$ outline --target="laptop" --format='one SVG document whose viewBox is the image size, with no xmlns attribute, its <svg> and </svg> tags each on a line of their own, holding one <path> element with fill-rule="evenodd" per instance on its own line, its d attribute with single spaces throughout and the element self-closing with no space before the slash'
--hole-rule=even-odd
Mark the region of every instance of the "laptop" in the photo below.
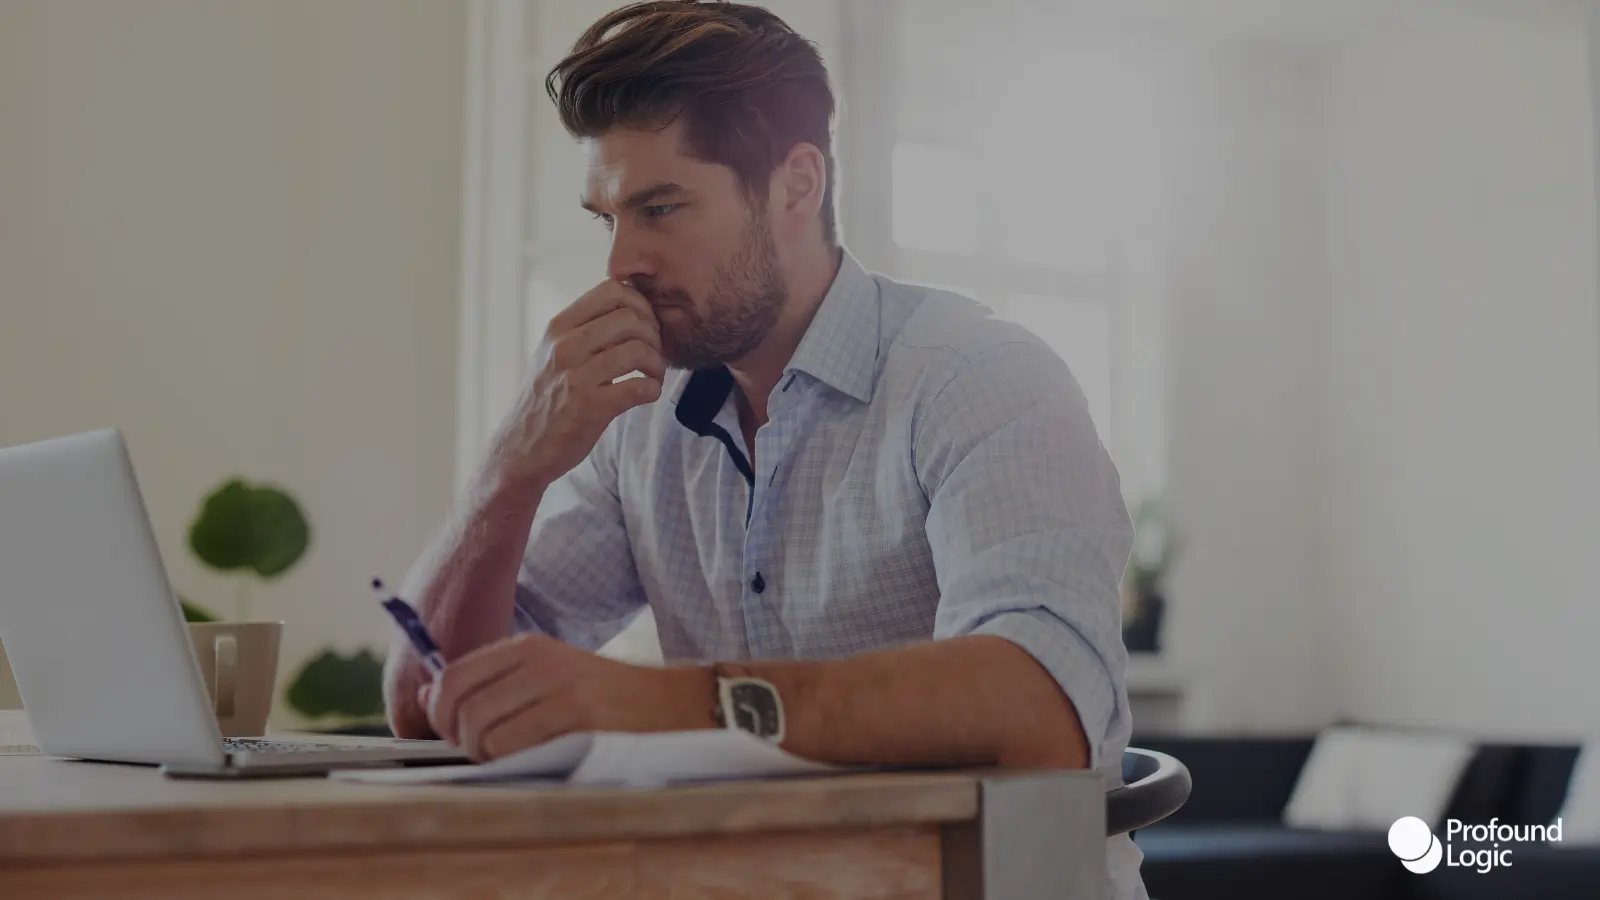
<svg viewBox="0 0 1600 900">
<path fill-rule="evenodd" d="M 113 428 L 0 450 L 0 634 L 39 750 L 55 757 L 157 765 L 170 776 L 223 777 L 318 774 L 337 768 L 466 761 L 461 752 L 442 742 L 383 739 L 312 741 L 222 738 L 179 604 L 166 575 L 123 436 Z"/>
</svg>

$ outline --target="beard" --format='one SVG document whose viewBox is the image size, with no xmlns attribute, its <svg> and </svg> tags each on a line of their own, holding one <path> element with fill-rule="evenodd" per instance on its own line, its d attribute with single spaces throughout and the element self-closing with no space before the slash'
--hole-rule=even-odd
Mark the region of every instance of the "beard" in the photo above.
<svg viewBox="0 0 1600 900">
<path fill-rule="evenodd" d="M 737 361 L 758 347 L 775 325 L 787 296 L 778 268 L 777 251 L 764 219 L 754 209 L 741 246 L 715 273 L 702 310 L 683 289 L 658 285 L 650 277 L 633 278 L 633 287 L 655 307 L 661 324 L 662 356 L 669 367 L 694 371 Z M 664 307 L 675 311 L 674 322 L 660 316 Z"/>
</svg>

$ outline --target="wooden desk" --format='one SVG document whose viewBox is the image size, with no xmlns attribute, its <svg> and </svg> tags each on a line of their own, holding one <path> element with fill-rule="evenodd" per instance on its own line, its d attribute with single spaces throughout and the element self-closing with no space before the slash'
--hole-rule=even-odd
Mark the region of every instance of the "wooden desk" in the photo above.
<svg viewBox="0 0 1600 900">
<path fill-rule="evenodd" d="M 6 898 L 334 898 L 718 898 L 951 898 L 955 900 L 1103 899 L 1106 895 L 1103 785 L 1093 773 L 897 773 L 722 784 L 652 791 L 502 786 L 378 786 L 305 779 L 234 782 L 171 781 L 152 768 L 17 756 L 0 758 L 0 897 Z"/>
</svg>

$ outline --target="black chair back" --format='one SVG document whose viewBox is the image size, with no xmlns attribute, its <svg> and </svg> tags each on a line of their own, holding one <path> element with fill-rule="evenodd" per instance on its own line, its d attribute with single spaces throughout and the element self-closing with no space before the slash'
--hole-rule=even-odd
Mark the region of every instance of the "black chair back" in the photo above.
<svg viewBox="0 0 1600 900">
<path fill-rule="evenodd" d="M 1192 785 L 1190 774 L 1182 762 L 1165 753 L 1130 747 L 1125 752 L 1122 766 L 1124 784 L 1107 792 L 1107 836 L 1128 833 L 1160 821 L 1180 809 L 1189 797 Z"/>
</svg>

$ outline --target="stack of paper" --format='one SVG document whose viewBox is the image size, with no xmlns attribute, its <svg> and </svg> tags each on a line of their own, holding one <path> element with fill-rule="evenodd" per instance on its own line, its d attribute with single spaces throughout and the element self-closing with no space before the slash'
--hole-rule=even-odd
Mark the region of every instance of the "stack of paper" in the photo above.
<svg viewBox="0 0 1600 900">
<path fill-rule="evenodd" d="M 482 765 L 431 766 L 391 769 L 360 769 L 333 771 L 329 777 L 341 781 L 388 784 L 411 784 L 456 782 L 499 782 L 521 780 L 557 780 L 572 784 L 653 787 L 683 782 L 777 777 L 838 771 L 835 767 L 804 760 L 746 732 L 734 730 L 703 730 L 639 734 L 602 732 L 570 734 Z"/>
</svg>

